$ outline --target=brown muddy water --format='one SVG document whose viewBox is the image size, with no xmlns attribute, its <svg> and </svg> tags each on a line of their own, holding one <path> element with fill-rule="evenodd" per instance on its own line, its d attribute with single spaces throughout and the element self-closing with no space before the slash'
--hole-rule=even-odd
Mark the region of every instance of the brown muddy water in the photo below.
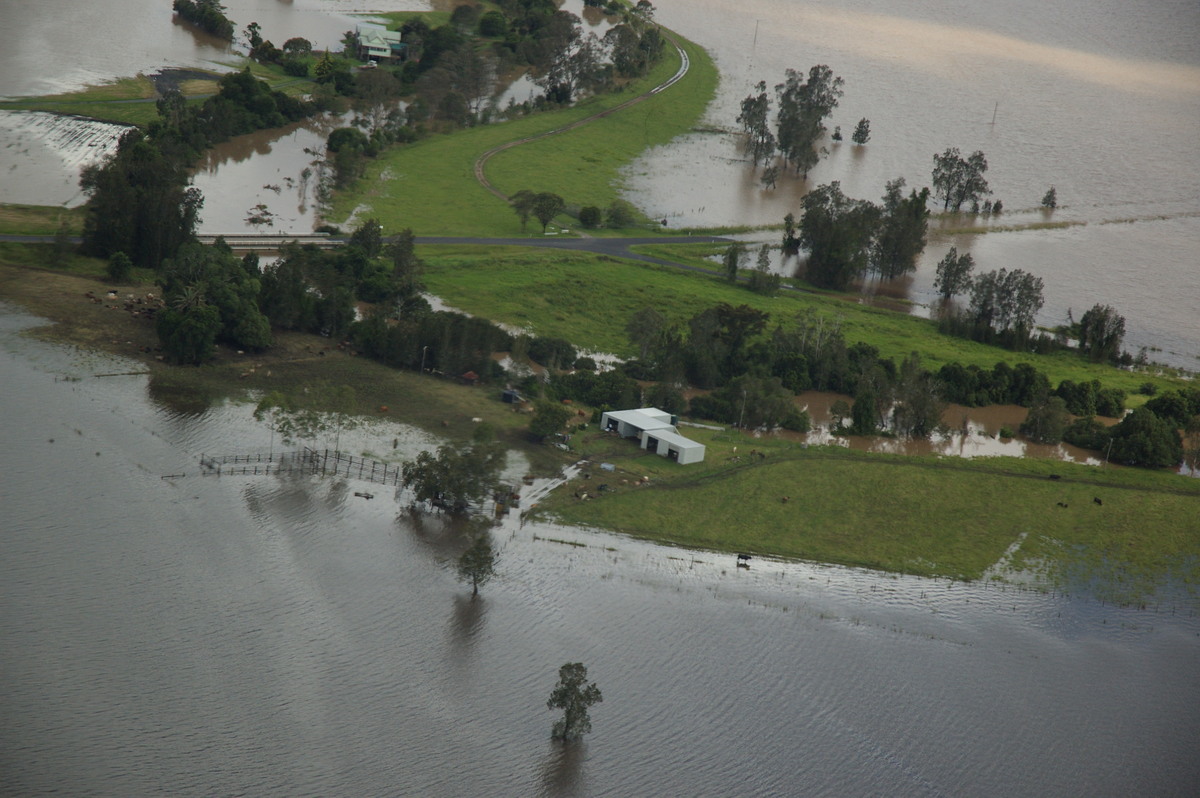
<svg viewBox="0 0 1200 798">
<path fill-rule="evenodd" d="M 7 795 L 594 795 L 1194 795 L 1200 783 L 1193 742 L 1200 734 L 1200 619 L 1194 599 L 1170 594 L 1142 609 L 1111 607 L 1079 594 L 1044 593 L 995 582 L 968 584 L 761 559 L 740 570 L 728 555 L 659 546 L 599 532 L 510 520 L 495 532 L 499 574 L 474 602 L 452 571 L 464 534 L 437 517 L 413 516 L 387 489 L 328 478 L 198 477 L 197 456 L 269 448 L 272 436 L 245 405 L 177 406 L 144 376 L 100 377 L 137 370 L 136 364 L 39 343 L 18 334 L 37 320 L 0 307 L 0 454 L 6 461 L 0 528 L 0 793 Z M 593 710 L 594 733 L 567 751 L 548 739 L 553 715 L 544 707 L 559 664 L 584 661 L 605 697 Z M 343 436 L 344 448 L 389 459 L 407 457 L 437 441 L 400 425 L 379 423 Z"/>
<path fill-rule="evenodd" d="M 973 254 L 979 271 L 1020 268 L 1043 278 L 1046 288 L 1040 323 L 1061 324 L 1071 309 L 1076 319 L 1095 303 L 1111 304 L 1127 318 L 1126 349 L 1148 348 L 1151 359 L 1193 370 L 1200 368 L 1200 189 L 1200 48 L 1200 6 L 1190 0 L 1143 4 L 1068 0 L 951 4 L 929 0 L 901 5 L 875 0 L 818 3 L 777 0 L 660 0 L 657 19 L 708 48 L 722 74 L 721 86 L 703 124 L 728 133 L 693 133 L 647 154 L 626 172 L 627 196 L 654 218 L 667 218 L 673 226 L 778 225 L 809 187 L 838 180 L 847 195 L 878 201 L 886 181 L 903 175 L 912 187 L 929 185 L 933 155 L 951 146 L 987 154 L 989 183 L 1008 210 L 1001 217 L 974 221 L 984 230 L 1049 222 L 1079 223 L 1071 228 L 962 235 L 935 233 L 905 296 L 922 306 L 933 302 L 934 267 L 951 245 Z M 737 146 L 738 104 L 758 80 L 779 83 L 788 67 L 802 71 L 821 62 L 845 79 L 845 95 L 828 124 L 841 126 L 847 142 L 824 142 L 830 153 L 804 180 L 789 176 L 773 191 L 763 191 Z M 872 138 L 865 148 L 849 144 L 848 135 L 863 116 L 871 120 Z M 1060 209 L 1046 216 L 1037 206 L 1050 184 L 1057 188 Z M 748 238 L 778 243 L 777 232 Z M 955 218 L 944 225 L 955 229 L 973 222 Z"/>
<path fill-rule="evenodd" d="M 927 440 L 918 440 L 872 436 L 855 436 L 835 435 L 830 430 L 834 422 L 829 408 L 839 400 L 849 401 L 849 397 L 834 393 L 810 391 L 797 396 L 796 405 L 810 414 L 814 429 L 804 434 L 781 431 L 768 433 L 773 436 L 815 445 L 837 445 L 861 451 L 911 455 L 942 455 L 966 457 L 1034 457 L 1100 466 L 1104 461 L 1093 452 L 1066 444 L 1048 445 L 1002 435 L 1005 430 L 1016 431 L 1027 415 L 1029 409 L 1012 405 L 998 405 L 979 408 L 972 408 L 950 404 L 942 415 L 942 423 L 947 428 L 945 434 L 936 434 Z"/>
</svg>

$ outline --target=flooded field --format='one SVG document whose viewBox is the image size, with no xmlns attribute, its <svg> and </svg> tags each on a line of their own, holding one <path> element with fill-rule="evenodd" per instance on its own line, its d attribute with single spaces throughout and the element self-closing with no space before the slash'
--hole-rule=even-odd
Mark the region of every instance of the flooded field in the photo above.
<svg viewBox="0 0 1200 798">
<path fill-rule="evenodd" d="M 696 132 L 644 156 L 626 172 L 627 196 L 653 218 L 667 218 L 672 226 L 779 225 L 810 187 L 838 180 L 848 196 L 878 201 L 887 181 L 903 175 L 911 188 L 929 185 L 933 155 L 949 147 L 986 153 L 990 185 L 1007 210 L 1000 218 L 955 218 L 933 227 L 929 245 L 910 284 L 895 287 L 919 306 L 931 302 L 935 266 L 951 245 L 974 255 L 978 271 L 1021 268 L 1044 279 L 1046 302 L 1038 322 L 1057 325 L 1099 303 L 1112 305 L 1127 319 L 1126 349 L 1148 348 L 1151 359 L 1194 370 L 1200 366 L 1200 329 L 1194 314 L 1200 303 L 1200 197 L 1193 178 L 1200 158 L 1200 55 L 1200 7 L 1183 0 L 1140 6 L 1067 0 L 950 6 L 930 0 L 904 6 L 870 0 L 822 4 L 779 0 L 661 0 L 656 4 L 658 20 L 710 49 L 723 78 L 704 123 L 710 132 Z M 845 95 L 827 123 L 849 133 L 860 118 L 870 118 L 872 135 L 866 147 L 824 141 L 829 154 L 804 180 L 792 175 L 765 191 L 739 149 L 736 132 L 739 103 L 759 80 L 778 84 L 787 68 L 805 71 L 814 64 L 826 64 L 845 80 Z M 1049 216 L 1037 207 L 1049 185 L 1055 185 L 1061 207 Z M 1050 222 L 1078 226 L 996 232 Z M 977 236 L 938 232 L 978 224 Z M 777 244 L 777 232 L 758 238 Z"/>
<path fill-rule="evenodd" d="M 461 530 L 437 517 L 413 515 L 387 491 L 356 498 L 364 483 L 314 477 L 200 477 L 198 456 L 270 447 L 271 435 L 244 404 L 177 407 L 142 376 L 96 377 L 133 370 L 132 364 L 33 342 L 16 334 L 35 320 L 0 308 L 1 450 L 6 455 L 5 511 L 0 522 L 0 705 L 0 794 L 513 795 L 511 796 L 880 794 L 899 795 L 1192 795 L 1200 784 L 1192 743 L 1200 733 L 1200 611 L 1192 599 L 1167 595 L 1145 609 L 1115 608 L 1091 599 L 988 582 L 968 584 L 761 559 L 740 570 L 729 556 L 660 546 L 592 531 L 511 520 L 495 532 L 499 575 L 474 602 L 451 568 L 465 541 Z M 566 751 L 548 739 L 553 715 L 544 707 L 559 664 L 582 660 L 603 691 L 588 739 Z M 390 422 L 355 431 L 346 448 L 382 457 L 406 457 L 436 440 Z"/>
<path fill-rule="evenodd" d="M 82 204 L 87 199 L 79 187 L 79 174 L 84 166 L 100 162 L 113 153 L 126 126 L 45 113 L 17 111 L 0 113 L 0 182 L 4 187 L 0 192 L 0 201 L 29 204 L 75 206 Z"/>
</svg>

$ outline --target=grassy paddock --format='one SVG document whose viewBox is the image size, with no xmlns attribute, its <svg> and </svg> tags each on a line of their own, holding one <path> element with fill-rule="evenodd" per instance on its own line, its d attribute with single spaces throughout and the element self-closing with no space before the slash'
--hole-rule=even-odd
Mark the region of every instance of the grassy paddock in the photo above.
<svg viewBox="0 0 1200 798">
<path fill-rule="evenodd" d="M 492 147 L 554 130 L 616 106 L 670 77 L 678 69 L 679 58 L 672 47 L 650 76 L 627 86 L 625 92 L 589 98 L 571 107 L 424 139 L 411 145 L 393 148 L 370 163 L 366 176 L 350 190 L 338 193 L 328 217 L 339 224 L 360 204 L 370 205 L 369 215 L 380 219 L 388 232 L 411 227 L 418 235 L 517 235 L 521 232 L 518 218 L 506 202 L 487 192 L 473 177 L 475 160 Z M 617 175 L 620 168 L 639 154 L 647 142 L 662 143 L 690 128 L 709 101 L 716 84 L 716 70 L 701 49 L 687 44 L 693 62 L 688 77 L 667 91 L 606 118 L 536 144 L 519 146 L 494 158 L 488 165 L 489 179 L 509 195 L 521 189 L 558 192 L 570 205 L 591 204 L 605 206 L 617 197 Z M 634 140 L 623 144 L 619 140 L 630 133 L 630 124 L 639 132 Z M 562 153 L 548 162 L 549 152 Z"/>
<path fill-rule="evenodd" d="M 999 564 L 992 578 L 1028 578 L 1031 572 L 1044 586 L 1102 588 L 1108 597 L 1138 602 L 1169 582 L 1184 582 L 1194 591 L 1200 583 L 1200 482 L 1173 474 L 1118 468 L 1102 469 L 1061 462 L 999 458 L 972 460 L 868 454 L 832 447 L 799 448 L 794 444 L 686 428 L 685 433 L 709 446 L 705 464 L 679 467 L 655 455 L 638 453 L 633 443 L 595 435 L 579 444 L 583 450 L 601 440 L 595 457 L 617 461 L 617 474 L 595 473 L 544 501 L 538 511 L 568 523 L 595 526 L 692 547 L 839 563 L 928 576 L 977 579 Z M 634 487 L 621 481 L 647 474 L 656 488 Z M 591 490 L 592 501 L 574 499 L 576 490 Z M 746 456 L 753 448 L 766 454 L 764 459 Z M 607 482 L 611 490 L 595 493 L 598 482 Z M 738 442 L 742 460 L 729 461 Z M 1016 555 L 1007 560 L 1004 553 L 1016 544 Z"/>
<path fill-rule="evenodd" d="M 990 368 L 1002 361 L 1012 365 L 1026 361 L 1048 374 L 1052 381 L 1099 379 L 1104 385 L 1125 389 L 1131 396 L 1143 382 L 1152 382 L 1163 388 L 1180 386 L 1181 381 L 1099 365 L 1067 352 L 1039 355 L 1018 353 L 939 333 L 930 320 L 856 303 L 853 296 L 801 291 L 784 291 L 773 297 L 762 296 L 713 276 L 630 261 L 620 261 L 584 253 L 507 248 L 430 246 L 420 249 L 429 266 L 425 279 L 429 289 L 453 307 L 497 321 L 533 330 L 538 335 L 561 337 L 587 349 L 632 355 L 624 327 L 630 315 L 647 304 L 658 308 L 673 321 L 682 322 L 703 310 L 721 302 L 744 304 L 770 313 L 772 322 L 791 323 L 797 314 L 809 310 L 840 322 L 848 342 L 862 341 L 877 347 L 883 356 L 899 360 L 916 350 L 927 368 L 936 369 L 945 363 L 956 362 Z M 669 258 L 677 248 L 663 244 L 654 254 Z"/>
<path fill-rule="evenodd" d="M 53 235 L 58 232 L 61 220 L 66 219 L 69 234 L 78 235 L 82 231 L 83 207 L 72 208 L 6 203 L 0 203 L 0 234 L 13 235 Z"/>
</svg>

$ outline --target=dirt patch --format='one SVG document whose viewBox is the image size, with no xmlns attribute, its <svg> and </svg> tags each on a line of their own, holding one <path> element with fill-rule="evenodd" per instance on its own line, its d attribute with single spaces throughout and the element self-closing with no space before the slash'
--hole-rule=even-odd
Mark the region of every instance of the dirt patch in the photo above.
<svg viewBox="0 0 1200 798">
<path fill-rule="evenodd" d="M 168 68 L 149 76 L 154 85 L 157 94 L 161 96 L 171 90 L 177 90 L 185 94 L 196 94 L 200 89 L 200 84 L 206 84 L 210 86 L 222 76 L 218 73 L 202 70 L 178 68 Z"/>
</svg>

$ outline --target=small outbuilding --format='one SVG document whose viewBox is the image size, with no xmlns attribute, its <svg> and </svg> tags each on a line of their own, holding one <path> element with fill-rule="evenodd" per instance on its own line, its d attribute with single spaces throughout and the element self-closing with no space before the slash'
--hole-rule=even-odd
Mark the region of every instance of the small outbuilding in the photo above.
<svg viewBox="0 0 1200 798">
<path fill-rule="evenodd" d="M 703 462 L 705 454 L 705 446 L 680 435 L 676 428 L 677 418 L 665 411 L 653 407 L 620 411 L 610 411 L 601 415 L 601 429 L 614 432 L 624 438 L 637 438 L 640 448 L 683 464 Z"/>
<path fill-rule="evenodd" d="M 682 464 L 698 463 L 703 461 L 705 454 L 705 445 L 681 436 L 672 429 L 646 430 L 641 437 L 641 448 Z"/>
</svg>

